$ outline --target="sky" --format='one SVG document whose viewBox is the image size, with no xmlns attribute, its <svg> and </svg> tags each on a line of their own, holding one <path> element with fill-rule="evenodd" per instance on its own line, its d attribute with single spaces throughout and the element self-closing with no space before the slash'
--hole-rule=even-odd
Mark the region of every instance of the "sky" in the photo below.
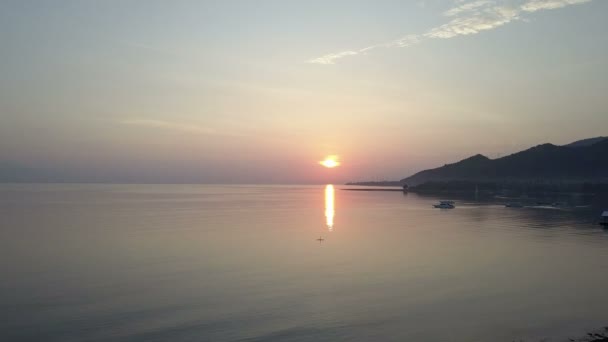
<svg viewBox="0 0 608 342">
<path fill-rule="evenodd" d="M 564 144 L 580 139 L 604 135 L 608 126 L 608 0 L 380 0 L 134 1 L 56 1 L 0 0 L 0 180 L 144 183 L 289 183 L 316 184 L 366 180 L 401 179 L 423 169 L 440 166 L 480 153 L 494 159 L 542 143 Z M 338 155 L 341 166 L 329 169 L 318 164 L 328 155 Z"/>
</svg>

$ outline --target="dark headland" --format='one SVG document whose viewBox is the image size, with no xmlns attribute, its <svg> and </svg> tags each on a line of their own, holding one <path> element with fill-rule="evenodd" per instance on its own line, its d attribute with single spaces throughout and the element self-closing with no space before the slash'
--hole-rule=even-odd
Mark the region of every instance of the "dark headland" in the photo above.
<svg viewBox="0 0 608 342">
<path fill-rule="evenodd" d="M 548 192 L 555 193 L 608 193 L 608 137 L 597 137 L 577 141 L 570 144 L 560 146 L 546 143 L 500 158 L 494 159 L 478 154 L 452 164 L 422 171 L 398 181 L 362 182 L 346 183 L 350 185 L 381 186 L 402 187 L 406 184 L 410 192 L 468 192 L 497 193 L 508 191 L 522 193 Z"/>
</svg>

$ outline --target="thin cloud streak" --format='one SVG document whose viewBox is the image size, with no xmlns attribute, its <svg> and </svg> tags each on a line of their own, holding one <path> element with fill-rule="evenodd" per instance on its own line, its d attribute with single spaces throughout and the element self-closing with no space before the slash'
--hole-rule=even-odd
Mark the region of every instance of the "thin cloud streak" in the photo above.
<svg viewBox="0 0 608 342">
<path fill-rule="evenodd" d="M 462 3 L 461 5 L 452 8 L 445 12 L 444 13 L 445 16 L 455 16 L 465 12 L 469 12 L 470 11 L 489 4 L 491 4 L 495 1 L 487 0 L 479 0 L 475 1 Z"/>
<path fill-rule="evenodd" d="M 358 54 L 374 48 L 376 47 L 368 47 L 357 51 L 345 51 L 337 53 L 332 54 L 328 54 L 324 56 L 311 60 L 310 63 L 325 64 L 334 64 L 334 60 L 347 56 L 357 55 Z"/>
<path fill-rule="evenodd" d="M 445 24 L 431 30 L 423 35 L 426 38 L 440 38 L 445 39 L 463 35 L 467 35 L 476 34 L 482 31 L 490 30 L 504 25 L 520 18 L 521 10 L 504 6 L 495 6 L 493 7 L 485 8 L 471 15 L 464 17 L 458 17 Z"/>
<path fill-rule="evenodd" d="M 241 132 L 235 131 L 235 123 L 224 121 L 224 126 L 232 126 L 230 127 L 220 127 L 212 128 L 195 124 L 146 118 L 129 118 L 121 120 L 114 121 L 121 125 L 136 126 L 174 131 L 209 136 L 233 138 L 247 138 L 258 137 L 257 135 L 249 134 L 245 132 Z M 283 142 L 286 140 L 284 139 L 272 136 L 262 138 L 266 141 Z"/>
<path fill-rule="evenodd" d="M 535 12 L 540 10 L 555 9 L 562 8 L 571 5 L 581 4 L 586 3 L 593 0 L 533 0 L 529 1 L 521 6 L 522 10 L 528 12 Z"/>
<path fill-rule="evenodd" d="M 216 134 L 215 130 L 205 127 L 197 125 L 191 124 L 186 124 L 167 121 L 152 119 L 133 118 L 135 119 L 127 119 L 119 121 L 119 123 L 124 125 L 141 126 L 174 130 L 193 133 L 207 134 L 211 135 Z"/>
<path fill-rule="evenodd" d="M 443 13 L 445 17 L 455 17 L 445 24 L 431 29 L 423 34 L 411 34 L 389 42 L 370 46 L 357 50 L 349 50 L 325 55 L 308 61 L 310 63 L 328 65 L 335 64 L 337 60 L 344 57 L 358 55 L 379 48 L 408 47 L 419 43 L 427 39 L 447 39 L 459 36 L 470 35 L 494 29 L 512 22 L 523 19 L 526 14 L 532 13 L 543 10 L 551 10 L 590 2 L 594 0 L 478 0 L 466 1 L 457 1 L 457 5 Z"/>
<path fill-rule="evenodd" d="M 407 47 L 417 44 L 421 41 L 422 36 L 418 35 L 408 35 L 401 38 L 385 43 L 371 46 L 354 51 L 345 51 L 337 53 L 329 54 L 323 56 L 309 61 L 309 63 L 322 64 L 328 65 L 335 64 L 335 60 L 348 56 L 352 56 L 366 53 L 368 51 L 379 48 Z"/>
</svg>

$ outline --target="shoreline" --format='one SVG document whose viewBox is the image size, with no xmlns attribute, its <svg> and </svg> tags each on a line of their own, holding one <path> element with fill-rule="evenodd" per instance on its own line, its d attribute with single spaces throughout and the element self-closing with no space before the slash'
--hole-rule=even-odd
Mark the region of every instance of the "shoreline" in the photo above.
<svg viewBox="0 0 608 342">
<path fill-rule="evenodd" d="M 376 189 L 372 188 L 363 188 L 359 189 L 355 188 L 344 188 L 346 189 L 341 189 L 339 190 L 352 191 L 368 191 L 368 192 L 372 191 L 376 191 L 395 192 L 407 192 L 407 191 L 402 189 L 396 188 L 380 188 Z"/>
</svg>

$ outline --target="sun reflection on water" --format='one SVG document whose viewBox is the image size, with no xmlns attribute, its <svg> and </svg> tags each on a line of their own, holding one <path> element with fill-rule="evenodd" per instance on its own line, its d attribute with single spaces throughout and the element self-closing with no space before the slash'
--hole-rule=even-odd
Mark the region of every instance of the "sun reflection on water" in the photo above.
<svg viewBox="0 0 608 342">
<path fill-rule="evenodd" d="M 329 231 L 333 231 L 334 219 L 335 214 L 334 203 L 334 187 L 331 183 L 325 186 L 325 211 L 326 223 Z"/>
</svg>

